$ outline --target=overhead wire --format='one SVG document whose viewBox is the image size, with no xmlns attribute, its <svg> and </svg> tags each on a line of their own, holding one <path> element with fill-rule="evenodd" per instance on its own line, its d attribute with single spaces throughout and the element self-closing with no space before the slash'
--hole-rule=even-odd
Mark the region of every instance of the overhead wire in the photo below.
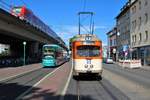
<svg viewBox="0 0 150 100">
<path fill-rule="evenodd" d="M 88 26 L 89 24 L 89 29 L 88 29 L 85 27 L 84 27 L 82 23 L 85 22 L 85 19 L 86 21 L 89 16 L 90 15 L 83 16 L 81 19 L 80 17 L 80 13 L 79 16 L 79 21 L 80 19 L 79 26 L 79 35 L 80 33 L 80 26 L 87 32 L 91 34 L 93 34 L 94 30 L 94 25 L 93 12 L 90 17 L 89 23 Z M 87 1 L 85 0 L 83 0 L 83 7 L 82 11 L 85 12 L 86 12 Z"/>
<path fill-rule="evenodd" d="M 83 4 L 83 11 L 87 10 L 86 9 L 86 2 L 87 4 L 86 0 L 83 0 L 84 4 L 83 2 L 84 6 Z"/>
</svg>

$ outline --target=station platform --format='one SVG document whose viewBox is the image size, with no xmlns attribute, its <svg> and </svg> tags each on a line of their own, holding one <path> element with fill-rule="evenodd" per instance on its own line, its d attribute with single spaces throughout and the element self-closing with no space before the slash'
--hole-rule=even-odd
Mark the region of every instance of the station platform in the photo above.
<svg viewBox="0 0 150 100">
<path fill-rule="evenodd" d="M 15 67 L 6 67 L 0 68 L 0 81 L 3 81 L 11 78 L 25 73 L 38 69 L 42 67 L 43 66 L 39 63 L 35 64 L 32 64 L 23 66 Z"/>
</svg>

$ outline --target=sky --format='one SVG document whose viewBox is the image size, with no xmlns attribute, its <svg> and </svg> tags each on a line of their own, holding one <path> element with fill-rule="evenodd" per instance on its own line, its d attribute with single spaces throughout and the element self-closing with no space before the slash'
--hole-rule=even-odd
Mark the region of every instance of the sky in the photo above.
<svg viewBox="0 0 150 100">
<path fill-rule="evenodd" d="M 96 34 L 102 41 L 104 46 L 105 45 L 107 44 L 107 37 L 106 33 L 116 25 L 115 17 L 119 14 L 120 10 L 127 1 L 128 0 L 85 0 L 87 2 L 85 3 L 84 2 L 84 0 L 3 0 L 4 1 L 11 5 L 13 5 L 18 6 L 23 5 L 27 6 L 27 8 L 31 9 L 35 15 L 39 17 L 42 21 L 51 27 L 66 43 L 67 45 L 69 41 L 69 38 L 73 37 L 73 36 L 78 34 L 78 17 L 77 13 L 81 11 L 90 11 L 95 13 L 94 18 L 95 25 L 95 29 L 94 34 Z M 86 26 L 87 27 L 86 23 L 84 23 Z M 84 3 L 85 5 L 85 7 L 84 8 Z"/>
</svg>

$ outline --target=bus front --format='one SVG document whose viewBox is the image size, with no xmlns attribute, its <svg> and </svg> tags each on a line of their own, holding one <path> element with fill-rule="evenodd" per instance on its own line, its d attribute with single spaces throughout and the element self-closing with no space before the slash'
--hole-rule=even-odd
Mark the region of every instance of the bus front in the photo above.
<svg viewBox="0 0 150 100">
<path fill-rule="evenodd" d="M 55 54 L 55 49 L 50 46 L 43 46 L 43 54 L 42 63 L 43 67 L 49 67 L 47 66 L 51 67 L 49 66 L 55 66 L 56 65 Z"/>
</svg>

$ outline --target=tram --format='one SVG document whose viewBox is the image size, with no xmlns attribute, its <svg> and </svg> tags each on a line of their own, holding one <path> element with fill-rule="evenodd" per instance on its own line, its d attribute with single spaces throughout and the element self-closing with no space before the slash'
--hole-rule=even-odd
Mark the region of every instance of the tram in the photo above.
<svg viewBox="0 0 150 100">
<path fill-rule="evenodd" d="M 65 53 L 67 51 L 58 45 L 54 44 L 47 44 L 43 46 L 42 51 L 43 55 L 42 59 L 42 63 L 43 67 L 53 67 L 63 64 L 65 61 L 66 63 L 66 57 Z"/>
<path fill-rule="evenodd" d="M 81 35 L 77 35 L 75 39 L 74 37 L 74 41 L 73 39 L 71 44 L 72 52 L 72 59 L 73 75 L 76 76 L 80 76 L 80 74 L 95 74 L 101 78 L 102 72 L 102 44 L 101 40 L 98 39 L 96 35 L 92 34 L 79 34 Z"/>
</svg>

